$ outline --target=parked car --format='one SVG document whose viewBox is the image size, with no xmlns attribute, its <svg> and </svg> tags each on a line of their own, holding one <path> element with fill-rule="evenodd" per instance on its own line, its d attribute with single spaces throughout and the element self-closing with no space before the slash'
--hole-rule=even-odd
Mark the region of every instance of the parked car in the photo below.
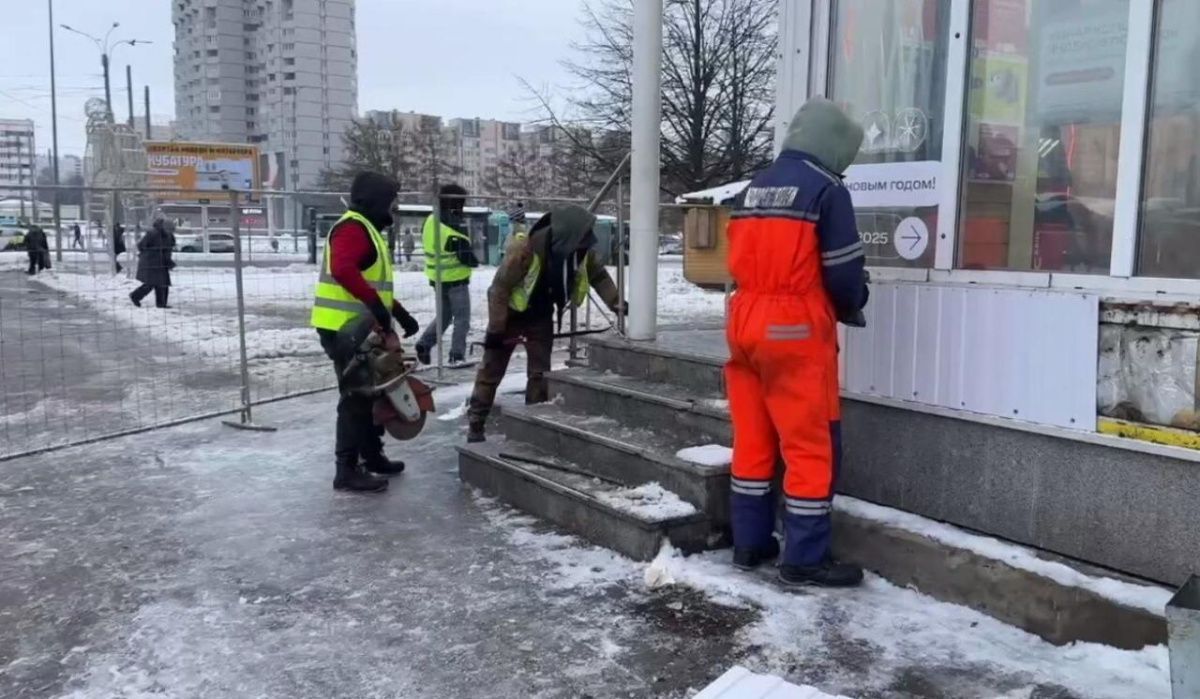
<svg viewBox="0 0 1200 699">
<path fill-rule="evenodd" d="M 0 250 L 24 250 L 25 229 L 13 226 L 0 226 Z"/>
<path fill-rule="evenodd" d="M 214 232 L 209 234 L 209 251 L 215 253 L 234 253 L 235 241 L 232 233 L 220 233 Z M 193 236 L 177 238 L 180 252 L 195 253 L 204 251 L 204 243 L 202 234 Z"/>
</svg>

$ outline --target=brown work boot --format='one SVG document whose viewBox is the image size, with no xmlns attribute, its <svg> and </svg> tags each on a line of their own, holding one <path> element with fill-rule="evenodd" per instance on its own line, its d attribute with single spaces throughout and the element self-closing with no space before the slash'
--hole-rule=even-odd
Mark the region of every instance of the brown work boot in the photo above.
<svg viewBox="0 0 1200 699">
<path fill-rule="evenodd" d="M 482 443 L 486 441 L 486 437 L 484 424 L 479 422 L 472 422 L 469 426 L 467 436 L 467 443 Z"/>
</svg>

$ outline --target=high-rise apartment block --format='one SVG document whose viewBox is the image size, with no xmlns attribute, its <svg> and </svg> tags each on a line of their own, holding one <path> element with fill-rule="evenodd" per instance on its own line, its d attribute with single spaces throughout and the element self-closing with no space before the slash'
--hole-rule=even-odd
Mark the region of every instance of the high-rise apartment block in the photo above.
<svg viewBox="0 0 1200 699">
<path fill-rule="evenodd" d="M 34 136 L 34 121 L 27 119 L 0 119 L 0 185 L 6 188 L 0 190 L 0 198 L 31 198 L 37 175 L 36 165 L 37 157 Z M 28 190 L 20 191 L 8 187 L 28 188 Z"/>
<path fill-rule="evenodd" d="M 321 171 L 342 161 L 342 134 L 357 114 L 357 61 L 355 38 L 354 0 L 172 0 L 175 46 L 176 137 L 181 139 L 256 144 L 276 163 L 284 163 L 284 182 L 288 188 L 310 188 L 315 185 Z"/>
</svg>

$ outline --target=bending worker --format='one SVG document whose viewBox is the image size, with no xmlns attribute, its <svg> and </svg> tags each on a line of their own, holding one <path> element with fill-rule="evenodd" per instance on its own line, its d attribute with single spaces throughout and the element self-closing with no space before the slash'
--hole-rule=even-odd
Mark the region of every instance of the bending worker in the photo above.
<svg viewBox="0 0 1200 699">
<path fill-rule="evenodd" d="M 387 350 L 398 351 L 401 343 L 393 328 L 393 318 L 400 323 L 407 338 L 419 332 L 419 324 L 393 297 L 393 269 L 386 238 L 379 231 L 392 224 L 391 207 L 400 187 L 393 179 L 374 172 L 362 172 L 355 177 L 351 188 L 349 208 L 330 230 L 326 241 L 310 324 L 317 329 L 322 347 L 333 362 L 338 379 L 339 399 L 337 406 L 335 453 L 336 474 L 333 483 L 334 489 L 361 492 L 380 492 L 388 488 L 386 477 L 403 473 L 406 464 L 385 458 L 381 439 L 384 428 L 373 423 L 372 398 L 351 392 L 345 373 L 363 338 L 350 331 L 363 326 L 362 320 L 368 316 L 382 332 Z"/>
<path fill-rule="evenodd" d="M 560 323 L 567 308 L 585 305 L 591 288 L 595 288 L 606 305 L 615 312 L 626 312 L 615 285 L 593 249 L 597 241 L 592 229 L 597 218 L 582 207 L 572 205 L 554 209 L 541 217 L 529 232 L 513 232 L 488 292 L 488 322 L 484 353 L 469 406 L 469 442 L 484 442 L 486 421 L 516 345 L 524 342 L 527 355 L 526 405 L 548 401 L 548 389 L 545 376 L 550 369 L 556 315 Z"/>
<path fill-rule="evenodd" d="M 424 365 L 432 362 L 431 351 L 452 322 L 454 327 L 449 356 L 449 364 L 455 365 L 464 363 L 471 311 L 469 287 L 473 268 L 479 266 L 468 231 L 464 212 L 467 191 L 460 186 L 451 184 L 442 187 L 439 192 L 439 209 L 441 224 L 441 250 L 438 250 L 437 229 L 434 215 L 429 215 L 424 224 L 422 240 L 425 264 L 425 273 L 436 293 L 440 271 L 441 289 L 442 322 L 440 329 L 435 322 L 428 326 L 416 345 L 417 356 Z"/>
<path fill-rule="evenodd" d="M 834 561 L 830 555 L 830 512 L 835 478 L 841 458 L 837 322 L 861 325 L 867 292 L 863 247 L 857 231 L 850 196 L 841 175 L 855 159 L 863 138 L 863 130 L 830 101 L 814 98 L 793 118 L 781 153 L 774 164 L 754 178 L 729 224 L 729 269 L 738 289 L 732 300 L 727 335 L 731 356 L 725 372 L 734 430 L 731 508 L 735 566 L 749 570 L 780 555 L 773 533 L 775 495 L 771 492 L 775 466 L 781 453 L 784 463 L 784 546 L 779 576 L 788 585 L 854 586 L 862 582 L 862 569 Z"/>
</svg>

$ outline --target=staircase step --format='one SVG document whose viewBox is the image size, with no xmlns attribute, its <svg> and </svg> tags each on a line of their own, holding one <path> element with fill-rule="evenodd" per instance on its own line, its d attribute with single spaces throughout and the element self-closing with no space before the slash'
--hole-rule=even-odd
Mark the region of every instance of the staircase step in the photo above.
<svg viewBox="0 0 1200 699">
<path fill-rule="evenodd" d="M 732 432 L 727 403 L 716 396 L 699 396 L 679 386 L 623 377 L 591 370 L 573 369 L 548 375 L 551 396 L 561 396 L 567 408 L 574 412 L 613 416 L 623 424 L 654 430 L 691 445 L 713 443 L 732 444 Z"/>
<path fill-rule="evenodd" d="M 725 362 L 723 331 L 718 331 L 715 337 L 706 337 L 707 344 L 717 344 L 710 348 L 674 347 L 668 342 L 651 344 L 631 342 L 615 335 L 602 335 L 587 339 L 589 367 L 600 372 L 609 372 L 645 381 L 686 387 L 699 395 L 725 396 L 723 371 Z"/>
<path fill-rule="evenodd" d="M 509 440 L 459 447 L 459 475 L 461 480 L 522 510 L 558 525 L 594 543 L 614 550 L 636 560 L 645 561 L 653 559 L 665 538 L 682 551 L 693 552 L 704 550 L 719 542 L 709 536 L 713 526 L 706 516 L 676 497 L 655 506 L 631 506 L 635 501 L 627 497 L 629 489 L 616 484 L 507 457 L 516 456 L 554 464 L 565 469 L 589 471 L 587 466 L 570 462 L 529 445 Z"/>
<path fill-rule="evenodd" d="M 682 441 L 645 427 L 630 427 L 611 417 L 575 412 L 560 404 L 552 403 L 534 406 L 505 405 L 500 414 L 500 429 L 509 439 L 535 445 L 551 453 L 572 455 L 575 460 L 589 465 L 589 470 L 628 485 L 656 482 L 706 513 L 715 526 L 724 529 L 729 524 L 729 467 L 701 465 L 679 459 L 675 454 L 682 448 L 696 446 L 695 440 Z"/>
</svg>

